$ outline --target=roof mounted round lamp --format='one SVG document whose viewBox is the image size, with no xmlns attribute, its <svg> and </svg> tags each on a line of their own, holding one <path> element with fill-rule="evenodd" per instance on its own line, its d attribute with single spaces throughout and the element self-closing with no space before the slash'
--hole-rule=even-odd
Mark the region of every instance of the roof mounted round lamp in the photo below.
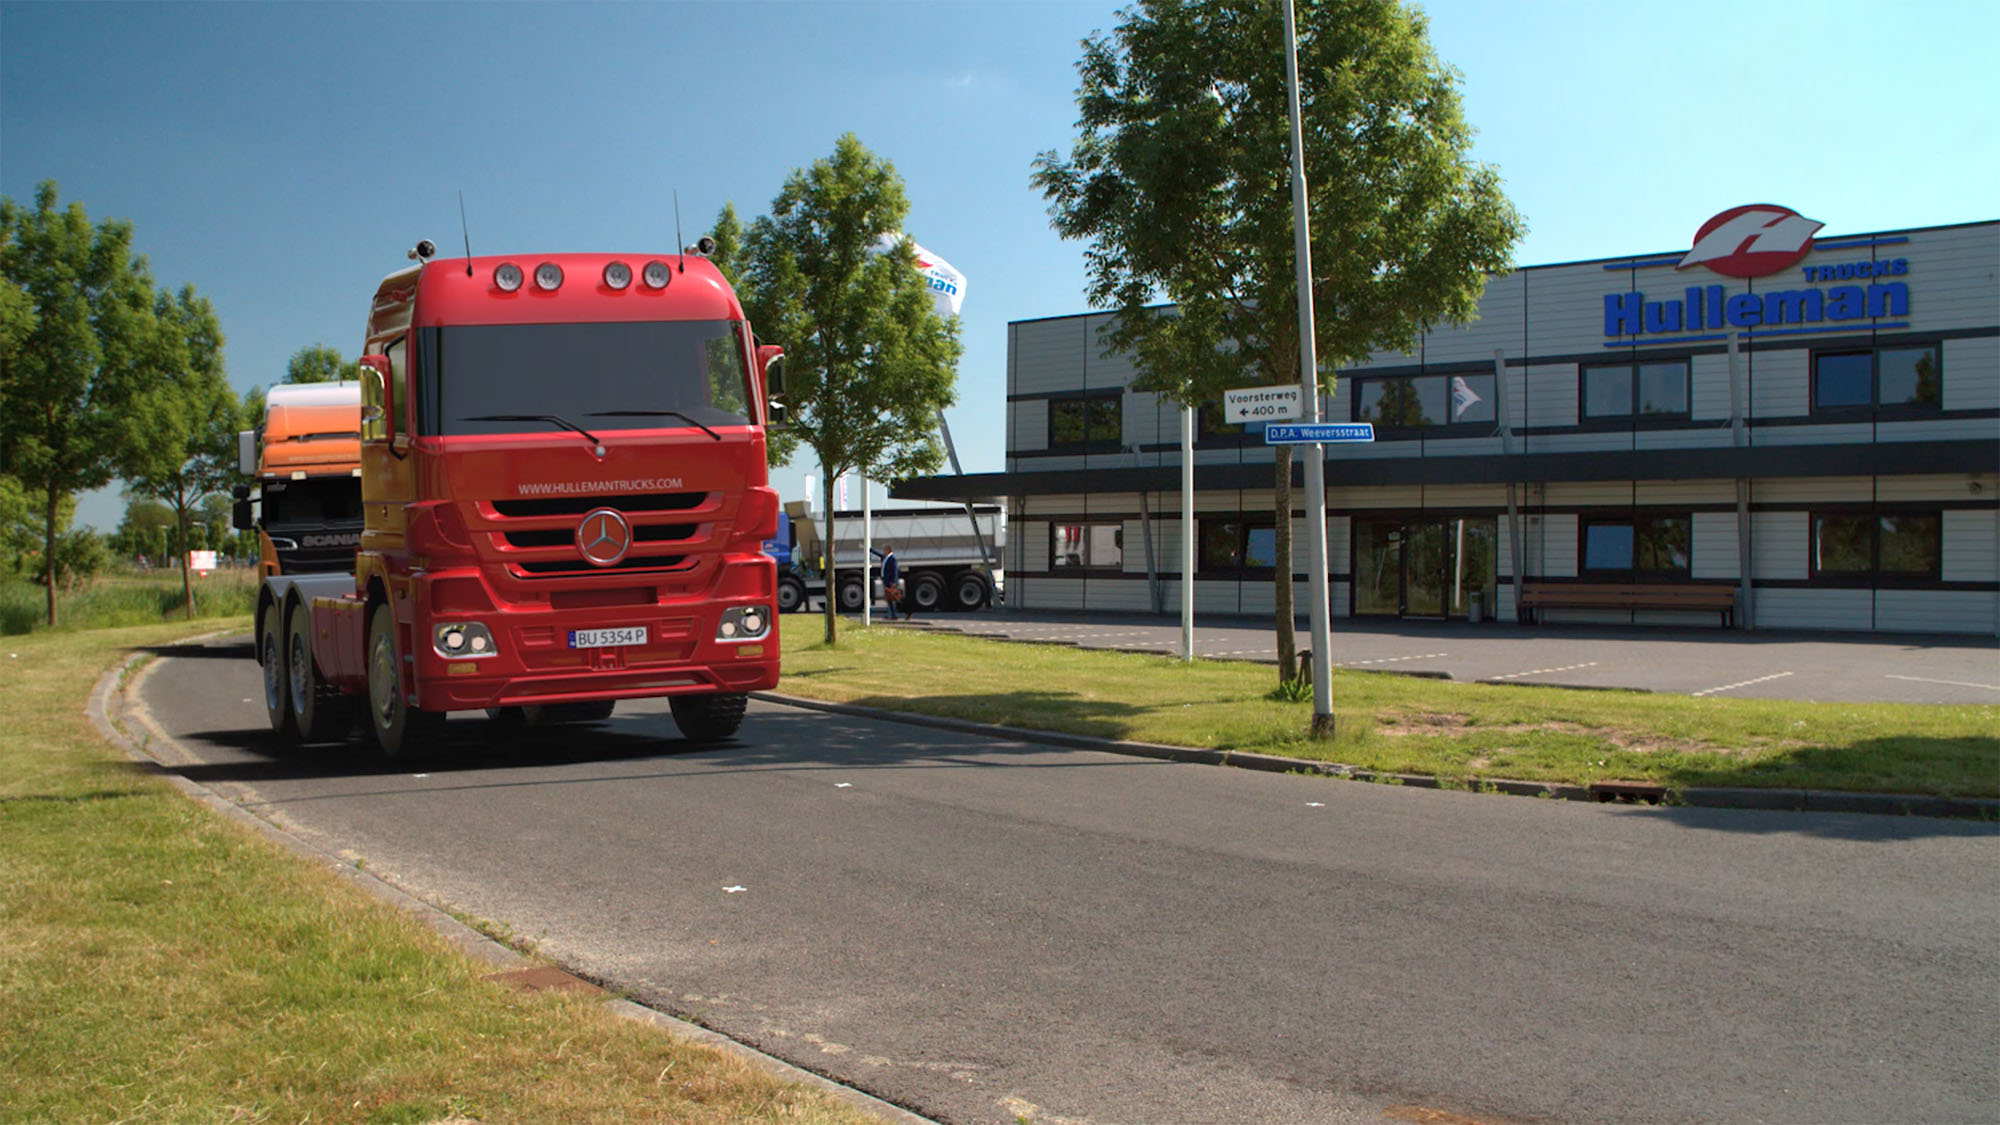
<svg viewBox="0 0 2000 1125">
<path fill-rule="evenodd" d="M 496 287 L 505 292 L 513 293 L 519 290 L 523 282 L 523 273 L 519 266 L 510 262 L 499 265 L 494 271 L 493 280 Z"/>
<path fill-rule="evenodd" d="M 629 266 L 621 261 L 615 261 L 607 264 L 604 268 L 602 276 L 604 284 L 608 287 L 615 290 L 624 290 L 629 286 L 632 280 L 632 272 Z"/>
<path fill-rule="evenodd" d="M 671 271 L 664 261 L 654 260 L 646 263 L 642 270 L 641 277 L 642 282 L 646 287 L 657 290 L 665 289 L 671 281 Z"/>
<path fill-rule="evenodd" d="M 535 267 L 533 278 L 536 288 L 546 292 L 553 292 L 563 284 L 564 276 L 561 267 L 552 262 L 544 262 Z"/>
</svg>

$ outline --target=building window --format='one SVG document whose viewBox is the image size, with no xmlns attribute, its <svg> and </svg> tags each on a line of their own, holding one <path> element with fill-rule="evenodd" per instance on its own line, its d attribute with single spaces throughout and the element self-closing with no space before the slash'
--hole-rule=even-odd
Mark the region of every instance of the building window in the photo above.
<svg viewBox="0 0 2000 1125">
<path fill-rule="evenodd" d="M 1689 415 L 1689 367 L 1686 359 L 1628 364 L 1584 365 L 1581 370 L 1582 417 L 1586 419 Z"/>
<path fill-rule="evenodd" d="M 1053 399 L 1048 402 L 1049 446 L 1051 450 L 1096 451 L 1114 451 L 1122 447 L 1122 391 L 1079 398 Z"/>
<path fill-rule="evenodd" d="M 1582 522 L 1582 571 L 1593 574 L 1674 577 L 1685 577 L 1690 574 L 1691 514 L 1590 518 Z"/>
<path fill-rule="evenodd" d="M 1866 514 L 1815 513 L 1812 519 L 1813 572 L 1817 576 L 1938 578 L 1941 566 L 1941 515 L 1935 512 L 1899 512 Z"/>
<path fill-rule="evenodd" d="M 1833 410 L 1879 406 L 1935 409 L 1941 405 L 1941 367 L 1938 345 L 1908 345 L 1823 352 L 1813 355 L 1812 393 L 1814 410 Z"/>
<path fill-rule="evenodd" d="M 1083 569 L 1116 570 L 1123 568 L 1123 526 L 1117 522 L 1092 524 L 1056 524 L 1051 526 L 1051 569 L 1058 572 Z"/>
<path fill-rule="evenodd" d="M 1260 521 L 1238 517 L 1202 519 L 1198 525 L 1197 547 L 1199 572 L 1212 576 L 1240 575 L 1252 571 L 1270 572 L 1276 565 L 1275 525 L 1269 518 Z"/>
<path fill-rule="evenodd" d="M 1469 374 L 1380 377 L 1352 377 L 1355 385 L 1353 420 L 1371 423 L 1387 431 L 1494 422 L 1495 418 L 1493 374 Z"/>
</svg>

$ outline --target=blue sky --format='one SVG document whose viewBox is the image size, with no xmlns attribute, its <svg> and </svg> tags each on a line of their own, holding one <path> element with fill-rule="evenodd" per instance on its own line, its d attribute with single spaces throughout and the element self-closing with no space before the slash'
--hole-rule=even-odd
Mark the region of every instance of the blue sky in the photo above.
<svg viewBox="0 0 2000 1125">
<path fill-rule="evenodd" d="M 673 248 L 675 191 L 690 240 L 730 200 L 747 219 L 765 210 L 787 172 L 824 156 L 846 130 L 898 167 L 913 202 L 907 231 L 968 275 L 958 405 L 948 416 L 968 472 L 1002 468 L 1007 322 L 1084 311 L 1082 246 L 1057 239 L 1027 178 L 1034 155 L 1073 140 L 1078 40 L 1116 25 L 1116 2 L 367 3 L 24 3 L 0 1 L 0 193 L 25 202 L 44 178 L 99 217 L 128 219 L 159 283 L 192 283 L 215 303 L 227 335 L 229 377 L 240 390 L 277 380 L 295 350 L 320 341 L 355 354 L 367 295 L 420 236 L 460 253 L 458 191 L 464 190 L 475 253 Z M 1684 248 L 1703 219 L 1738 202 L 1780 202 L 1826 223 L 1829 234 L 2000 217 L 2000 5 L 1988 2 L 1607 4 L 1540 0 L 1436 0 L 1426 6 L 1437 53 L 1460 70 L 1478 158 L 1498 166 L 1531 228 L 1516 257 L 1525 264 Z M 109 530 L 123 506 L 102 494 L 84 504 L 83 519 Z M 773 472 L 785 497 L 799 498 L 808 463 Z"/>
</svg>

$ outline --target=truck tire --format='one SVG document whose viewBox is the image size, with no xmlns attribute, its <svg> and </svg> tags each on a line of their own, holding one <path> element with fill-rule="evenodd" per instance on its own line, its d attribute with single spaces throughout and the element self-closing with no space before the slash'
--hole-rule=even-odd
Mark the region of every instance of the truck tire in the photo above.
<svg viewBox="0 0 2000 1125">
<path fill-rule="evenodd" d="M 441 738 L 444 717 L 443 713 L 420 710 L 409 705 L 404 693 L 400 672 L 402 663 L 393 611 L 385 601 L 377 605 L 370 615 L 366 651 L 370 722 L 368 726 L 383 757 L 393 759 L 433 745 Z"/>
<path fill-rule="evenodd" d="M 747 703 L 747 695 L 742 693 L 719 693 L 704 695 L 685 695 L 669 697 L 672 715 L 684 738 L 690 742 L 705 743 L 725 739 L 735 734 L 741 724 Z"/>
<path fill-rule="evenodd" d="M 807 597 L 805 586 L 798 578 L 787 576 L 779 579 L 776 592 L 777 611 L 781 613 L 799 612 L 805 608 Z"/>
<path fill-rule="evenodd" d="M 297 738 L 304 743 L 344 741 L 352 727 L 354 714 L 351 699 L 319 676 L 312 652 L 311 618 L 308 607 L 296 604 L 290 607 L 287 617 L 285 660 L 289 706 L 295 718 Z"/>
<path fill-rule="evenodd" d="M 988 602 L 990 591 L 985 577 L 976 571 L 964 571 L 955 576 L 952 583 L 952 607 L 958 611 L 969 612 L 983 608 Z"/>
<path fill-rule="evenodd" d="M 291 709 L 287 670 L 285 664 L 287 647 L 280 608 L 276 603 L 267 600 L 260 606 L 258 614 L 258 650 L 261 666 L 267 715 L 272 731 L 282 739 L 289 741 L 297 737 L 295 717 Z"/>
<path fill-rule="evenodd" d="M 935 573 L 924 572 L 916 575 L 910 581 L 907 596 L 911 602 L 913 610 L 928 613 L 936 613 L 943 607 L 945 596 L 945 584 Z"/>
<path fill-rule="evenodd" d="M 840 612 L 857 613 L 862 609 L 866 596 L 862 582 L 858 580 L 843 580 L 838 587 L 838 607 Z"/>
</svg>

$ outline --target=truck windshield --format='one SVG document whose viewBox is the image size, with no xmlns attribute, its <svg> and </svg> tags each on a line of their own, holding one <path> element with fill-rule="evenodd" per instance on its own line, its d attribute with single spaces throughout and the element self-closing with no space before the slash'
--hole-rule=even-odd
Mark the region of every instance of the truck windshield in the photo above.
<svg viewBox="0 0 2000 1125">
<path fill-rule="evenodd" d="M 417 334 L 422 433 L 449 435 L 517 433 L 530 428 L 517 421 L 481 420 L 475 417 L 505 414 L 556 414 L 573 419 L 618 412 L 671 411 L 709 427 L 748 425 L 748 365 L 741 347 L 740 325 L 730 321 L 681 321 L 511 325 L 462 325 L 419 329 Z M 685 424 L 666 415 L 634 416 L 633 429 Z"/>
<path fill-rule="evenodd" d="M 362 517 L 359 479 L 348 474 L 292 481 L 268 480 L 261 485 L 262 522 L 268 531 L 322 527 L 350 522 L 358 523 Z"/>
</svg>

